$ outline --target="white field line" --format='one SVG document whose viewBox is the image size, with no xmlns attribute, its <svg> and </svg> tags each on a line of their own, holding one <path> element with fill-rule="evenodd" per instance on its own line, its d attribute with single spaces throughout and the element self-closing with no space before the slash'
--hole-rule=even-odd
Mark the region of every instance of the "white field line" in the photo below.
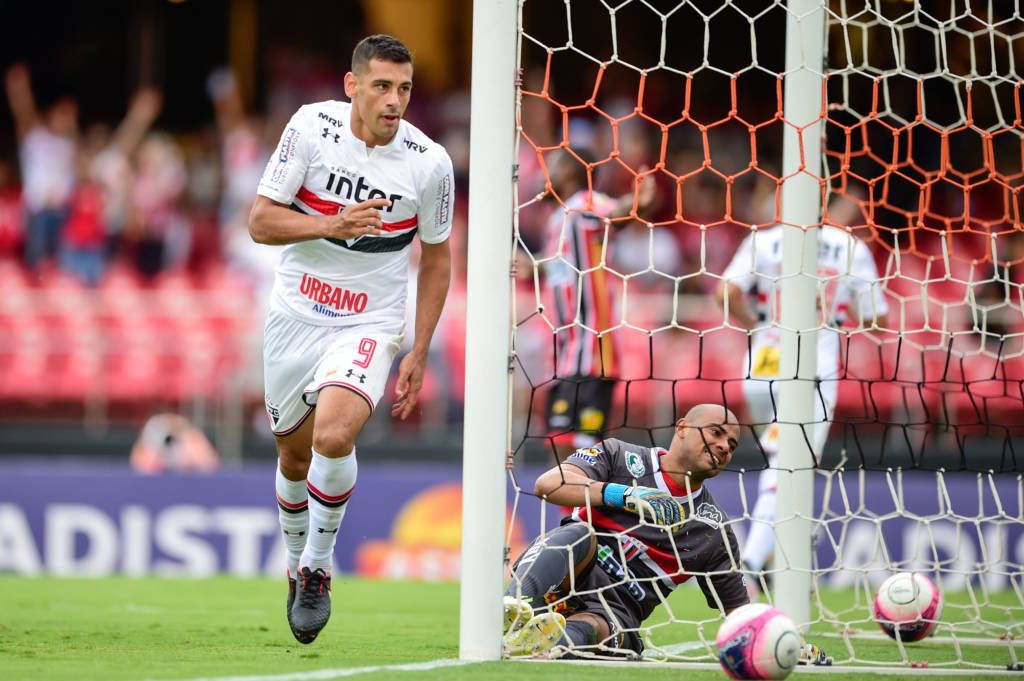
<svg viewBox="0 0 1024 681">
<path fill-rule="evenodd" d="M 649 648 L 644 651 L 642 655 L 643 659 L 648 659 L 659 660 L 664 659 L 666 655 L 677 655 L 694 650 L 703 649 L 704 645 L 697 641 L 657 646 L 657 648 Z"/>
<path fill-rule="evenodd" d="M 476 661 L 453 659 L 441 659 L 432 661 L 404 664 L 372 666 L 364 667 L 324 669 L 282 674 L 209 677 L 204 677 L 185 679 L 179 681 L 326 681 L 354 676 L 362 674 L 384 671 L 427 671 L 440 668 L 459 666 L 476 663 Z"/>
<path fill-rule="evenodd" d="M 987 637 L 973 637 L 959 636 L 955 638 L 946 636 L 933 636 L 918 642 L 923 643 L 951 644 L 956 642 L 962 645 L 971 645 L 1001 647 L 1005 647 L 1009 645 L 1020 646 L 1024 645 L 1024 638 L 1020 639 L 1005 640 L 995 636 Z M 847 637 L 857 640 L 878 640 L 882 641 L 893 640 L 880 631 L 876 633 L 851 633 L 846 635 L 836 632 L 828 632 L 814 633 L 812 637 L 843 638 Z"/>
<path fill-rule="evenodd" d="M 180 681 L 327 681 L 381 671 L 422 671 L 473 664 L 478 661 L 452 659 L 442 659 L 431 661 L 405 664 L 316 670 L 284 674 L 217 677 L 204 677 L 185 679 Z M 957 676 L 1005 676 L 1021 679 L 1021 672 L 989 669 L 948 669 L 939 667 L 921 668 L 895 667 L 874 667 L 855 665 L 835 665 L 830 667 L 800 666 L 793 670 L 795 674 L 815 674 L 850 673 L 880 675 L 910 675 L 917 676 L 934 675 Z M 537 658 L 517 658 L 515 662 L 551 663 L 572 665 L 619 666 L 640 669 L 649 666 L 629 661 L 593 661 L 583 660 L 571 661 L 545 660 Z M 659 667 L 695 670 L 714 670 L 722 668 L 717 663 L 677 662 L 654 663 Z"/>
<path fill-rule="evenodd" d="M 793 675 L 810 674 L 834 674 L 838 673 L 857 674 L 920 676 L 944 675 L 949 676 L 969 676 L 985 678 L 1003 676 L 1010 678 L 1022 679 L 1021 672 L 987 668 L 961 669 L 948 669 L 940 667 L 915 668 L 905 667 L 875 667 L 855 665 L 811 666 L 799 665 L 793 671 Z M 572 665 L 613 666 L 623 666 L 638 670 L 655 666 L 678 669 L 701 670 L 720 670 L 721 666 L 716 663 L 678 662 L 653 662 L 649 665 L 633 661 L 587 660 L 566 661 L 562 660 L 546 660 L 538 658 L 516 658 L 516 661 Z"/>
</svg>

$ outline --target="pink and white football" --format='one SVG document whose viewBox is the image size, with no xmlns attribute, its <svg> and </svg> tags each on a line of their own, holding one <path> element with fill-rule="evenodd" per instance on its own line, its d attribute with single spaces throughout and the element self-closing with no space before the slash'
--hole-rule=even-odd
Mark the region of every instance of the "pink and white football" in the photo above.
<svg viewBox="0 0 1024 681">
<path fill-rule="evenodd" d="M 892 638 L 907 642 L 919 641 L 932 633 L 941 617 L 943 605 L 941 593 L 934 583 L 922 573 L 901 572 L 890 576 L 880 585 L 875 596 L 873 609 L 875 619 L 884 632 Z"/>
<path fill-rule="evenodd" d="M 802 644 L 802 637 L 792 620 L 779 610 L 763 603 L 755 603 L 740 607 L 727 616 L 720 628 L 716 638 L 717 655 L 722 666 L 728 675 L 735 679 L 782 679 L 789 675 L 798 661 Z"/>
</svg>

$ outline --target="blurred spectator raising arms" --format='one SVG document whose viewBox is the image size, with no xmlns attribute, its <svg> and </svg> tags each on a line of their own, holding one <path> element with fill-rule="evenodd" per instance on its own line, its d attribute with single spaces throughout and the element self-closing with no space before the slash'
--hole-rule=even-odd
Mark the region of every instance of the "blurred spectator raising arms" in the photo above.
<svg viewBox="0 0 1024 681">
<path fill-rule="evenodd" d="M 73 197 L 70 214 L 61 239 L 60 260 L 62 269 L 76 274 L 87 283 L 96 284 L 103 273 L 108 255 L 114 249 L 128 217 L 133 179 L 132 156 L 160 111 L 162 100 L 160 92 L 151 88 L 142 88 L 133 96 L 125 117 L 112 134 L 105 124 L 98 123 L 89 127 L 80 146 L 77 159 L 79 179 Z"/>
<path fill-rule="evenodd" d="M 243 99 L 233 72 L 225 67 L 212 72 L 207 79 L 207 92 L 213 104 L 221 150 L 221 197 L 218 219 L 221 245 L 228 261 L 247 276 L 263 299 L 268 298 L 273 282 L 273 269 L 280 256 L 280 247 L 253 242 L 248 230 L 248 218 L 253 202 L 252 187 L 258 184 L 270 152 L 263 149 L 260 121 L 246 115 Z"/>
<path fill-rule="evenodd" d="M 61 98 L 44 112 L 39 110 L 33 93 L 29 70 L 24 64 L 16 64 L 7 70 L 5 83 L 8 100 L 14 122 L 21 168 L 23 201 L 26 214 L 25 225 L 25 263 L 31 269 L 36 269 L 44 258 L 56 255 L 61 232 L 69 213 L 76 177 L 75 158 L 78 139 L 78 109 L 76 101 L 70 97 Z"/>
</svg>

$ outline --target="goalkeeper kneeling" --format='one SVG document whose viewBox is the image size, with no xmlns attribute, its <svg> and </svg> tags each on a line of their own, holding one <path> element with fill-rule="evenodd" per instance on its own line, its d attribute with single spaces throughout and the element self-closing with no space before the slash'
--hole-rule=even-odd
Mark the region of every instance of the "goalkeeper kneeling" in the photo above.
<svg viewBox="0 0 1024 681">
<path fill-rule="evenodd" d="M 735 414 L 720 405 L 700 404 L 676 422 L 670 448 L 644 447 L 609 438 L 590 448 L 577 450 L 559 465 L 543 473 L 535 482 L 535 493 L 550 503 L 574 508 L 559 527 L 534 540 L 515 562 L 505 596 L 505 647 L 508 655 L 546 654 L 551 657 L 638 657 L 643 650 L 642 623 L 680 583 L 696 577 L 709 606 L 726 614 L 749 602 L 740 563 L 738 544 L 727 518 L 704 483 L 727 467 L 738 444 L 740 430 Z"/>
</svg>

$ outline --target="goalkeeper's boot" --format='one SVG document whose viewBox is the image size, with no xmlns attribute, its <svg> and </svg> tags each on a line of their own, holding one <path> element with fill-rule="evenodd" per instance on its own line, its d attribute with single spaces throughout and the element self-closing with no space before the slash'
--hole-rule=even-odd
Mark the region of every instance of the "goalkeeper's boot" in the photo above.
<svg viewBox="0 0 1024 681">
<path fill-rule="evenodd" d="M 828 666 L 832 666 L 834 662 L 834 658 L 828 655 L 821 649 L 817 646 L 806 642 L 802 647 L 798 664 L 803 665 Z"/>
<path fill-rule="evenodd" d="M 300 569 L 296 598 L 290 611 L 293 635 L 300 643 L 307 644 L 312 642 L 326 624 L 330 616 L 331 606 L 331 576 L 320 568 L 315 570 L 305 567 Z"/>
<path fill-rule="evenodd" d="M 565 631 L 565 619 L 561 614 L 552 612 L 544 612 L 535 616 L 514 635 L 506 640 L 507 651 L 510 656 L 533 655 L 541 653 L 552 647 L 561 640 Z"/>
<path fill-rule="evenodd" d="M 530 621 L 533 616 L 533 611 L 529 604 L 524 601 L 513 596 L 504 596 L 503 602 L 504 616 L 504 627 L 503 632 L 505 637 L 509 638 L 513 636 L 518 632 Z"/>
</svg>

